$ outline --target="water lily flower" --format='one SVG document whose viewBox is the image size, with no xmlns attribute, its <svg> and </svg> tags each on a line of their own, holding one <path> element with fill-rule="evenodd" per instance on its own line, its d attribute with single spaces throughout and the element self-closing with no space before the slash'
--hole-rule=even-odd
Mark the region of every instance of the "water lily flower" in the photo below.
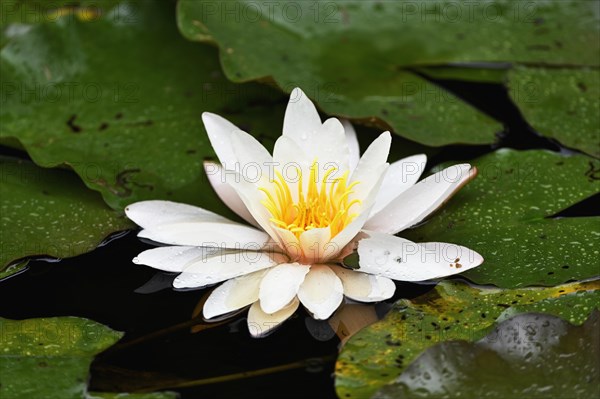
<svg viewBox="0 0 600 399">
<path fill-rule="evenodd" d="M 276 141 L 272 155 L 253 137 L 218 115 L 205 112 L 202 116 L 208 136 L 220 163 L 206 162 L 204 166 L 211 185 L 224 203 L 249 224 L 242 224 L 194 206 L 166 201 L 145 201 L 132 204 L 125 209 L 127 216 L 141 227 L 140 237 L 168 245 L 142 252 L 132 261 L 161 270 L 180 273 L 172 284 L 179 289 L 200 288 L 222 283 L 211 292 L 203 307 L 204 318 L 210 319 L 250 306 L 247 319 L 250 332 L 255 337 L 263 336 L 292 315 L 301 303 L 315 319 L 328 319 L 346 297 L 359 302 L 373 302 L 387 299 L 395 295 L 394 281 L 422 281 L 456 274 L 480 265 L 484 260 L 479 254 L 462 246 L 446 243 L 415 243 L 394 235 L 419 223 L 438 208 L 476 174 L 469 164 L 454 165 L 417 182 L 426 164 L 426 155 L 416 155 L 388 164 L 391 136 L 387 131 L 373 141 L 361 157 L 355 132 L 349 122 L 331 118 L 322 122 L 314 105 L 300 89 L 294 89 L 285 114 L 282 135 Z"/>
</svg>

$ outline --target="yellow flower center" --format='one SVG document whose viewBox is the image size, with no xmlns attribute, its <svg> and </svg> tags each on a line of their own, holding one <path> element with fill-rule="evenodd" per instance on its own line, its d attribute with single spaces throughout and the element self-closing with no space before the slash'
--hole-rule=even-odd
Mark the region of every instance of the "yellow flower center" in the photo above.
<svg viewBox="0 0 600 399">
<path fill-rule="evenodd" d="M 277 177 L 273 182 L 275 186 L 274 194 L 264 188 L 260 188 L 266 195 L 265 199 L 261 202 L 271 214 L 270 221 L 279 227 L 289 230 L 298 237 L 304 232 L 311 229 L 329 227 L 332 238 L 345 228 L 357 215 L 349 212 L 353 206 L 362 203 L 357 199 L 350 201 L 349 196 L 353 193 L 352 188 L 360 182 L 354 182 L 348 185 L 348 177 L 349 171 L 344 172 L 343 176 L 330 180 L 330 176 L 338 169 L 332 166 L 328 169 L 320 181 L 317 175 L 318 167 L 316 159 L 311 166 L 308 185 L 305 194 L 303 188 L 302 170 L 296 168 L 298 176 L 298 201 L 294 202 L 289 185 L 279 171 L 275 171 Z"/>
</svg>

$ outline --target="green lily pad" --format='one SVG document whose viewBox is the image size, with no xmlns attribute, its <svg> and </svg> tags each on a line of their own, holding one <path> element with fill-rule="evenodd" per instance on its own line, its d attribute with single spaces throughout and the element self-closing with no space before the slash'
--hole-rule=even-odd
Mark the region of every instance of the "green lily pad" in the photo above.
<svg viewBox="0 0 600 399">
<path fill-rule="evenodd" d="M 465 273 L 466 277 L 479 284 L 490 284 L 511 288 L 532 285 L 550 285 L 597 276 L 599 272 L 597 263 L 600 238 L 600 217 L 553 218 L 555 214 L 595 194 L 600 192 L 600 162 L 584 155 L 565 156 L 547 151 L 528 151 L 500 150 L 472 161 L 479 171 L 478 176 L 458 193 L 453 199 L 425 224 L 412 230 L 403 231 L 402 235 L 417 242 L 430 241 L 451 242 L 471 248 L 481 254 L 485 260 L 481 266 Z"/>
<path fill-rule="evenodd" d="M 94 21 L 83 21 L 70 15 L 41 23 L 10 25 L 3 31 L 11 33 L 0 53 L 0 77 L 3 90 L 0 111 L 2 126 L 0 140 L 9 144 L 17 139 L 37 164 L 46 167 L 65 165 L 73 169 L 90 188 L 100 191 L 108 205 L 121 210 L 130 203 L 146 199 L 165 199 L 195 204 L 230 215 L 209 186 L 202 165 L 203 159 L 215 156 L 201 122 L 201 112 L 208 111 L 218 113 L 250 131 L 269 147 L 280 132 L 287 98 L 275 90 L 259 84 L 238 85 L 230 83 L 221 73 L 217 52 L 214 48 L 190 42 L 181 37 L 176 27 L 174 3 L 151 1 L 147 2 L 123 2 L 113 8 L 107 7 Z"/>
<path fill-rule="evenodd" d="M 398 134 L 421 143 L 438 146 L 454 143 L 482 144 L 495 142 L 499 124 L 445 91 L 415 74 L 422 67 L 472 64 L 485 67 L 490 64 L 507 68 L 512 63 L 600 66 L 599 45 L 598 14 L 593 3 L 575 0 L 555 1 L 488 1 L 484 3 L 411 0 L 390 2 L 372 1 L 301 2 L 283 1 L 275 4 L 250 1 L 217 2 L 194 0 L 181 0 L 178 5 L 178 22 L 182 34 L 190 40 L 213 42 L 219 46 L 223 68 L 229 79 L 240 82 L 269 78 L 285 91 L 299 85 L 325 112 L 389 126 Z M 489 74 L 479 74 L 483 82 L 493 78 Z"/>
<path fill-rule="evenodd" d="M 409 41 L 405 33 L 400 34 L 398 20 L 399 8 L 390 3 L 377 3 L 384 9 L 373 15 L 374 2 L 333 2 L 323 3 L 297 2 L 282 2 L 272 16 L 262 3 L 242 1 L 223 3 L 184 0 L 178 3 L 178 21 L 182 35 L 191 40 L 215 42 L 219 45 L 223 68 L 229 79 L 240 82 L 270 77 L 286 92 L 299 85 L 326 113 L 352 118 L 381 127 L 389 127 L 400 135 L 420 143 L 437 146 L 453 143 L 483 144 L 493 142 L 501 125 L 448 92 L 405 68 L 414 64 L 412 57 L 421 44 Z M 298 10 L 298 19 L 287 18 L 282 12 L 293 12 L 292 8 Z M 232 17 L 222 17 L 225 6 L 234 11 Z M 349 22 L 342 22 L 342 13 L 348 14 Z M 249 19 L 244 13 L 259 10 Z"/>
<path fill-rule="evenodd" d="M 373 399 L 430 398 L 467 397 L 479 398 L 520 399 L 525 397 L 566 398 L 591 398 L 600 395 L 598 370 L 600 366 L 600 315 L 596 310 L 582 326 L 573 326 L 557 317 L 529 313 L 516 316 L 498 325 L 495 331 L 475 343 L 456 341 L 439 344 L 429 349 L 416 360 L 392 383 L 382 388 L 374 395 Z"/>
<path fill-rule="evenodd" d="M 534 128 L 542 135 L 554 138 L 569 147 L 581 150 L 596 157 L 600 157 L 600 136 L 599 132 L 600 116 L 600 71 L 596 69 L 555 69 L 533 68 L 517 68 L 509 72 L 509 93 L 514 102 L 518 105 L 523 115 Z"/>
<path fill-rule="evenodd" d="M 366 328 L 351 338 L 341 351 L 336 366 L 336 387 L 339 398 L 368 398 L 381 387 L 395 379 L 426 349 L 439 342 L 454 340 L 476 341 L 482 338 L 497 325 L 497 320 L 505 320 L 507 315 L 514 316 L 516 307 L 523 312 L 539 312 L 555 315 L 565 319 L 576 325 L 583 323 L 589 314 L 600 305 L 600 279 L 590 282 L 572 283 L 550 288 L 537 287 L 506 290 L 471 286 L 461 282 L 453 281 L 442 282 L 433 290 L 415 299 L 398 301 L 384 319 Z"/>
<path fill-rule="evenodd" d="M 28 260 L 24 260 L 19 262 L 10 264 L 5 268 L 1 270 L 0 271 L 0 281 L 24 271 L 27 269 Z"/>
<path fill-rule="evenodd" d="M 145 399 L 169 399 L 177 397 L 174 393 L 128 394 L 94 393 L 91 398 L 87 395 L 87 383 L 89 376 L 89 368 L 94 356 L 116 343 L 124 335 L 92 320 L 73 317 L 59 317 L 19 320 L 0 319 L 0 346 L 2 350 L 0 354 L 0 397 L 14 399 L 42 398 L 47 399 L 65 399 L 99 398 L 114 399 L 118 398 Z"/>
<path fill-rule="evenodd" d="M 0 201 L 2 212 L 0 227 L 2 231 L 0 242 L 2 250 L 0 254 L 0 270 L 4 273 L 10 270 L 5 268 L 13 261 L 27 256 L 46 255 L 61 258 L 75 256 L 93 250 L 111 233 L 130 228 L 134 225 L 122 215 L 108 208 L 97 193 L 87 189 L 71 171 L 38 168 L 32 162 L 5 157 L 0 157 L 0 173 L 2 177 L 0 188 Z"/>
</svg>

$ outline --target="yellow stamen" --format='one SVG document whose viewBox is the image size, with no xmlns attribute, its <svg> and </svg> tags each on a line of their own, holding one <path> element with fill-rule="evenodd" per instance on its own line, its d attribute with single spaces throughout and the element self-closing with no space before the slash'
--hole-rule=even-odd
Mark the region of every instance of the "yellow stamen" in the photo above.
<svg viewBox="0 0 600 399">
<path fill-rule="evenodd" d="M 318 178 L 319 169 L 316 159 L 309 169 L 309 180 L 305 191 L 303 185 L 302 170 L 297 167 L 298 179 L 298 197 L 295 203 L 288 183 L 278 170 L 276 173 L 276 179 L 272 181 L 274 185 L 274 194 L 265 188 L 260 188 L 266 196 L 262 203 L 273 217 L 269 220 L 276 226 L 290 231 L 298 237 L 305 231 L 317 228 L 330 227 L 331 237 L 335 236 L 347 226 L 358 214 L 349 212 L 350 208 L 361 203 L 358 199 L 349 200 L 350 195 L 354 193 L 353 189 L 359 182 L 348 183 L 349 171 L 345 172 L 341 178 L 329 179 L 338 170 L 333 166 L 326 170 L 322 179 Z"/>
</svg>

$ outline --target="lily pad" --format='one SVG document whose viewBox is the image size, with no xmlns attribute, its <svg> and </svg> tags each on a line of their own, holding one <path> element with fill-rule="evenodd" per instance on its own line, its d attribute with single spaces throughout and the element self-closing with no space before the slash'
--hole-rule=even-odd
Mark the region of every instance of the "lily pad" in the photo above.
<svg viewBox="0 0 600 399">
<path fill-rule="evenodd" d="M 519 107 L 522 113 L 529 123 L 542 135 L 554 138 L 569 147 L 581 150 L 596 157 L 600 157 L 600 111 L 600 71 L 596 69 L 560 69 L 526 68 L 521 67 L 510 71 L 508 76 L 510 96 Z"/>
<path fill-rule="evenodd" d="M 195 204 L 230 215 L 209 186 L 202 165 L 203 159 L 214 155 L 201 121 L 201 112 L 215 112 L 250 130 L 269 147 L 280 131 L 287 98 L 273 89 L 259 84 L 234 85 L 222 75 L 216 49 L 190 42 L 181 37 L 176 27 L 174 3 L 151 1 L 146 2 L 123 2 L 111 8 L 108 2 L 98 18 L 87 21 L 68 15 L 31 24 L 9 25 L 3 30 L 7 40 L 0 53 L 0 77 L 3 90 L 0 111 L 2 126 L 0 141 L 9 144 L 17 139 L 39 166 L 50 167 L 65 165 L 73 169 L 90 188 L 100 191 L 108 205 L 121 210 L 130 203 L 146 199 L 165 199 Z"/>
<path fill-rule="evenodd" d="M 0 188 L 0 199 L 2 214 L 0 225 L 2 232 L 0 243 L 2 250 L 0 254 L 0 271 L 4 271 L 12 261 L 28 256 L 45 255 L 61 258 L 75 256 L 93 250 L 111 233 L 127 229 L 133 226 L 123 215 L 108 208 L 97 193 L 88 190 L 72 172 L 64 170 L 41 169 L 28 161 L 5 157 L 0 157 L 0 173 L 2 177 Z"/>
<path fill-rule="evenodd" d="M 581 326 L 573 326 L 557 317 L 530 313 L 516 316 L 502 323 L 491 333 L 476 343 L 455 341 L 439 344 L 429 349 L 410 365 L 398 379 L 378 391 L 373 399 L 430 398 L 454 398 L 459 391 L 461 396 L 474 398 L 521 399 L 525 397 L 566 398 L 591 398 L 600 396 L 600 345 L 600 314 L 596 312 Z"/>
<path fill-rule="evenodd" d="M 123 334 L 91 320 L 73 317 L 59 317 L 19 320 L 0 319 L 0 346 L 3 350 L 0 354 L 0 397 L 15 399 L 41 398 L 48 399 L 78 399 L 87 398 L 87 383 L 89 376 L 89 368 L 94 356 L 116 343 Z M 177 397 L 174 393 L 131 394 L 93 393 L 92 398 L 121 399 L 169 399 Z"/>
<path fill-rule="evenodd" d="M 384 385 L 394 380 L 426 349 L 439 342 L 454 340 L 476 341 L 482 338 L 497 325 L 497 319 L 504 320 L 507 315 L 514 316 L 517 307 L 520 312 L 537 312 L 555 315 L 567 320 L 576 325 L 583 323 L 589 314 L 600 305 L 600 279 L 590 282 L 572 283 L 550 288 L 537 287 L 508 290 L 472 286 L 456 281 L 444 281 L 433 290 L 415 299 L 398 301 L 384 319 L 366 328 L 351 338 L 340 353 L 336 367 L 336 387 L 339 398 L 367 398 Z"/>
<path fill-rule="evenodd" d="M 451 94 L 406 68 L 417 64 L 411 58 L 420 45 L 414 42 L 407 44 L 408 37 L 399 31 L 398 18 L 400 7 L 388 2 L 378 3 L 382 10 L 374 14 L 375 2 L 335 2 L 321 3 L 299 2 L 282 2 L 270 13 L 263 3 L 241 1 L 219 3 L 192 0 L 178 2 L 178 21 L 182 34 L 190 40 L 214 42 L 219 45 L 223 69 L 230 80 L 241 82 L 271 77 L 286 93 L 298 85 L 327 113 L 356 119 L 383 127 L 391 127 L 393 131 L 416 142 L 436 146 L 452 143 L 484 144 L 495 141 L 495 133 L 501 130 L 501 125 Z M 223 17 L 225 7 L 233 11 L 231 17 Z M 297 18 L 289 19 L 287 13 L 293 14 L 297 8 Z"/>
<path fill-rule="evenodd" d="M 600 240 L 600 217 L 552 217 L 557 213 L 595 194 L 600 192 L 600 161 L 581 155 L 566 156 L 546 151 L 517 151 L 504 149 L 472 161 L 479 171 L 478 176 L 462 190 L 430 220 L 420 227 L 403 232 L 403 236 L 418 242 L 427 241 L 451 242 L 471 248 L 481 254 L 485 260 L 481 266 L 465 273 L 466 277 L 479 284 L 490 284 L 511 288 L 532 285 L 554 285 L 569 281 L 593 277 L 600 274 L 597 263 Z"/>
<path fill-rule="evenodd" d="M 218 2 L 194 0 L 183 0 L 178 3 L 178 21 L 181 32 L 187 39 L 215 43 L 219 46 L 223 68 L 229 79 L 240 82 L 269 78 L 285 91 L 299 85 L 326 112 L 389 126 L 398 134 L 421 143 L 438 146 L 454 143 L 482 144 L 495 142 L 499 124 L 447 92 L 413 73 L 423 67 L 474 64 L 508 67 L 519 63 L 553 65 L 600 65 L 599 46 L 598 14 L 594 4 L 577 0 L 551 1 L 521 1 L 451 2 L 439 0 L 305 2 L 285 1 L 275 3 L 247 1 Z M 493 77 L 481 73 L 481 79 L 487 81 Z"/>
</svg>

